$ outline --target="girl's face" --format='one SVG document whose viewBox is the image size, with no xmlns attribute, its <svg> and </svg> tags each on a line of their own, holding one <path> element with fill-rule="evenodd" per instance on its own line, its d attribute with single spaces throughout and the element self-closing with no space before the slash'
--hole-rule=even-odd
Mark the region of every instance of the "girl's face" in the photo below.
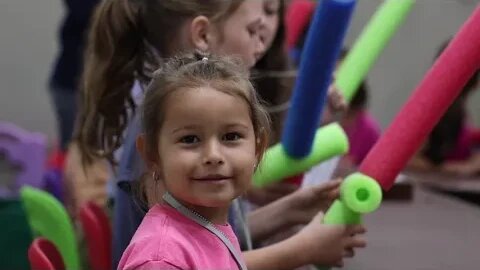
<svg viewBox="0 0 480 270">
<path fill-rule="evenodd" d="M 280 0 L 263 0 L 263 11 L 265 18 L 265 22 L 261 30 L 261 37 L 268 51 L 268 49 L 272 44 L 279 27 L 280 18 L 281 14 L 279 14 L 280 10 Z"/>
<path fill-rule="evenodd" d="M 171 194 L 186 205 L 204 215 L 206 208 L 219 207 L 227 209 L 232 200 L 244 193 L 250 185 L 256 162 L 256 151 L 254 130 L 248 105 L 243 99 L 217 90 L 210 87 L 191 89 L 180 89 L 171 93 L 167 99 L 164 114 L 164 120 L 159 134 L 158 155 L 161 159 L 156 166 L 166 188 Z"/>
<path fill-rule="evenodd" d="M 228 55 L 238 57 L 250 68 L 253 67 L 265 50 L 265 45 L 261 39 L 260 31 L 265 23 L 265 17 L 263 13 L 263 1 L 255 0 L 245 0 L 239 7 L 222 25 L 221 33 L 218 36 L 216 41 L 212 42 L 210 52 L 218 54 Z"/>
</svg>

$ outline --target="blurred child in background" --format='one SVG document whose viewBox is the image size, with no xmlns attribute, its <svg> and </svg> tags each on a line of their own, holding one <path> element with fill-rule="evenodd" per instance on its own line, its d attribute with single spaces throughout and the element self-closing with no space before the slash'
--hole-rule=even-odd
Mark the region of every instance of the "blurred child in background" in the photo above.
<svg viewBox="0 0 480 270">
<path fill-rule="evenodd" d="M 467 108 L 468 100 L 474 91 L 478 88 L 480 79 L 480 73 L 478 70 L 473 77 L 468 81 L 463 90 L 431 132 L 427 140 L 421 150 L 412 159 L 409 163 L 409 168 L 416 170 L 427 171 L 432 171 L 462 175 L 472 175 L 480 173 L 480 153 L 477 148 L 480 144 L 478 137 L 479 131 L 470 124 Z M 449 41 L 442 45 L 437 53 L 437 58 L 447 46 Z"/>
</svg>

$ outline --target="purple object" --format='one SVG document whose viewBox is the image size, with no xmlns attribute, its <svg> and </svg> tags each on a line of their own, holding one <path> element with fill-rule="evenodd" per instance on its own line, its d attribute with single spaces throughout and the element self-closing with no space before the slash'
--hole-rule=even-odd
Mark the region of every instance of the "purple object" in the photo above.
<svg viewBox="0 0 480 270">
<path fill-rule="evenodd" d="M 63 184 L 62 186 L 63 180 L 63 174 L 61 170 L 57 169 L 56 168 L 48 170 L 45 174 L 45 178 L 44 179 L 45 189 L 55 197 L 61 202 L 63 203 Z"/>
<path fill-rule="evenodd" d="M 7 198 L 18 197 L 20 188 L 24 185 L 29 185 L 36 188 L 44 188 L 43 179 L 45 168 L 46 156 L 47 140 L 46 136 L 40 133 L 29 132 L 18 127 L 10 123 L 0 121 L 0 154 L 3 154 L 7 160 L 13 165 L 19 167 L 20 169 L 11 188 L 0 186 L 0 198 Z"/>
</svg>

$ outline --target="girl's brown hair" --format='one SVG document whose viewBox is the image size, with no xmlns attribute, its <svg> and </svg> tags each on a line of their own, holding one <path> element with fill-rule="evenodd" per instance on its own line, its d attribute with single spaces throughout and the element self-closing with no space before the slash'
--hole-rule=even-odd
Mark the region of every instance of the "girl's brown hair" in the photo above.
<svg viewBox="0 0 480 270">
<path fill-rule="evenodd" d="M 443 164 L 447 160 L 448 156 L 456 147 L 462 131 L 465 127 L 467 118 L 467 100 L 471 92 L 473 92 L 477 87 L 480 81 L 480 71 L 477 71 L 467 83 L 464 87 L 462 91 L 436 125 L 430 134 L 423 152 L 424 156 L 435 165 Z M 449 44 L 451 39 L 447 39 L 439 48 L 436 55 L 436 59 L 440 56 Z"/>
<path fill-rule="evenodd" d="M 272 120 L 272 132 L 270 138 L 271 143 L 279 142 L 285 116 L 288 109 L 289 102 L 296 73 L 292 72 L 285 46 L 285 25 L 284 20 L 285 4 L 285 0 L 279 0 L 279 7 L 278 11 L 279 25 L 271 46 L 253 68 L 252 77 L 253 82 L 261 98 L 268 106 L 267 110 Z"/>
<path fill-rule="evenodd" d="M 145 142 L 146 157 L 150 163 L 158 160 L 158 136 L 163 120 L 165 102 L 170 94 L 179 89 L 192 89 L 204 87 L 210 87 L 221 92 L 240 98 L 248 105 L 256 139 L 256 149 L 258 161 L 262 159 L 263 154 L 268 146 L 268 138 L 270 131 L 270 124 L 268 114 L 264 109 L 249 78 L 248 71 L 243 68 L 241 64 L 225 57 L 206 57 L 197 53 L 173 58 L 169 61 L 161 68 L 154 73 L 153 78 L 147 89 L 142 113 Z"/>
<path fill-rule="evenodd" d="M 81 87 L 82 91 L 80 111 L 76 129 L 75 136 L 82 154 L 84 161 L 89 162 L 95 157 L 106 157 L 113 162 L 113 152 L 122 145 L 123 133 L 136 107 L 131 95 L 131 89 L 135 80 L 139 80 L 143 85 L 147 84 L 151 76 L 152 71 L 159 67 L 161 61 L 158 54 L 164 57 L 185 49 L 175 42 L 181 27 L 190 18 L 202 15 L 207 17 L 214 23 L 221 23 L 240 6 L 244 0 L 104 0 L 97 8 L 92 20 L 85 60 L 84 72 Z"/>
</svg>

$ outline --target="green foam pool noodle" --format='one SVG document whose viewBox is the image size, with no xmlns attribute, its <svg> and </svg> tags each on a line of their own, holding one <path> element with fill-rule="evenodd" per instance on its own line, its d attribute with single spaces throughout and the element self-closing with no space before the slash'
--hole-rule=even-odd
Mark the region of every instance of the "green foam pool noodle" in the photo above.
<svg viewBox="0 0 480 270">
<path fill-rule="evenodd" d="M 326 224 L 357 224 L 361 223 L 361 215 L 375 211 L 379 206 L 382 200 L 382 191 L 379 184 L 373 179 L 361 173 L 356 173 L 347 177 L 341 185 L 340 190 L 340 199 L 335 201 L 325 214 L 323 222 Z"/>
<path fill-rule="evenodd" d="M 370 177 L 361 173 L 355 173 L 345 178 L 345 179 L 340 188 L 340 199 L 335 200 L 331 206 L 327 211 L 323 219 L 323 223 L 331 225 L 349 225 L 360 224 L 362 221 L 362 214 L 373 212 L 379 207 L 382 200 L 382 191 L 380 186 L 377 181 Z M 329 270 L 331 267 L 317 266 L 317 270 Z"/>
<path fill-rule="evenodd" d="M 352 99 L 359 86 L 366 76 L 376 60 L 387 44 L 404 20 L 413 6 L 416 0 L 386 0 L 373 16 L 353 46 L 350 52 L 340 66 L 337 73 L 336 78 L 335 85 L 341 91 L 348 102 Z"/>
<path fill-rule="evenodd" d="M 323 222 L 325 224 L 335 225 L 354 224 L 361 224 L 361 215 L 353 211 L 346 206 L 342 201 L 337 199 L 334 202 L 328 210 L 324 217 Z"/>
<path fill-rule="evenodd" d="M 30 226 L 33 232 L 46 238 L 54 243 L 61 255 L 67 270 L 75 270 L 80 269 L 80 260 L 76 237 L 73 224 L 65 209 L 61 203 L 50 194 L 42 190 L 37 189 L 27 186 L 23 186 L 20 191 L 21 196 L 27 215 Z"/>
<path fill-rule="evenodd" d="M 288 156 L 285 150 L 281 144 L 276 144 L 268 149 L 259 165 L 258 169 L 254 175 L 253 184 L 260 187 L 282 180 L 287 177 L 293 176 L 306 171 L 321 162 L 338 155 L 345 154 L 349 149 L 348 138 L 343 130 L 338 123 L 333 123 L 318 129 L 315 136 L 311 153 L 306 157 L 302 159 L 296 159 Z"/>
</svg>

